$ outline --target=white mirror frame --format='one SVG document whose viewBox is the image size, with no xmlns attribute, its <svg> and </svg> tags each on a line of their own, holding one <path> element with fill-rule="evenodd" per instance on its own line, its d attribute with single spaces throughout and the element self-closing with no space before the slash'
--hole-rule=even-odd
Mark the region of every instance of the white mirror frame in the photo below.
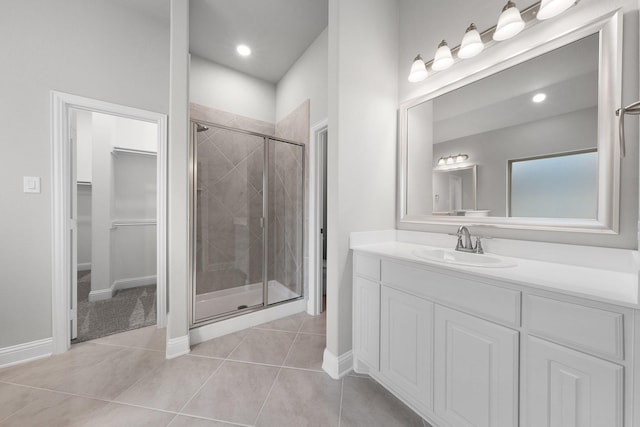
<svg viewBox="0 0 640 427">
<path fill-rule="evenodd" d="M 620 148 L 617 121 L 615 110 L 621 107 L 622 51 L 622 12 L 617 10 L 578 25 L 569 18 L 564 22 L 556 21 L 554 28 L 539 25 L 528 30 L 530 36 L 518 47 L 524 47 L 515 53 L 502 58 L 496 57 L 495 64 L 456 77 L 454 67 L 444 72 L 453 72 L 452 83 L 437 85 L 443 79 L 434 79 L 433 89 L 427 83 L 427 94 L 408 101 L 400 105 L 399 117 L 397 225 L 398 229 L 428 231 L 432 225 L 450 225 L 473 224 L 515 229 L 547 230 L 609 234 L 617 234 L 619 229 L 620 181 Z M 599 32 L 600 58 L 598 84 L 598 172 L 597 219 L 528 218 L 494 217 L 442 217 L 424 214 L 407 214 L 407 203 L 408 110 L 424 102 L 583 38 Z M 562 24 L 570 28 L 565 31 L 558 31 Z"/>
</svg>

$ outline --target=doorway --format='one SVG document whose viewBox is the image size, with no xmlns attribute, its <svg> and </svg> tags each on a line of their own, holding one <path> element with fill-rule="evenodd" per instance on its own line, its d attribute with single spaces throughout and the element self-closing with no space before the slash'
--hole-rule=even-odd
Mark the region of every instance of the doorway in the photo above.
<svg viewBox="0 0 640 427">
<path fill-rule="evenodd" d="M 309 257 L 309 272 L 308 281 L 310 288 L 307 312 L 312 315 L 318 315 L 326 311 L 326 295 L 327 285 L 326 281 L 327 243 L 328 230 L 327 217 L 327 157 L 328 135 L 328 121 L 325 119 L 312 127 L 310 138 L 310 172 L 309 177 L 310 187 L 309 210 L 309 245 L 308 249 Z"/>
<path fill-rule="evenodd" d="M 71 341 L 82 328 L 79 317 L 78 291 L 86 295 L 87 303 L 110 300 L 126 290 L 155 284 L 155 297 L 135 300 L 132 306 L 142 305 L 139 311 L 146 322 L 154 304 L 157 315 L 154 323 L 160 328 L 166 325 L 166 151 L 166 115 L 58 92 L 51 92 L 52 137 L 53 285 L 53 341 L 54 353 L 64 352 L 70 347 Z M 86 144 L 78 152 L 78 144 L 87 136 L 87 116 L 99 129 L 91 129 L 92 138 L 112 141 L 100 144 L 93 140 L 91 157 L 101 158 L 91 163 L 91 172 L 87 172 L 87 161 L 77 160 L 88 157 Z M 133 244 L 145 241 L 144 260 L 137 259 L 137 263 L 127 263 Z M 140 145 L 142 127 L 152 132 L 156 151 Z M 89 284 L 83 283 L 78 288 L 78 276 L 86 275 L 90 267 Z M 89 320 L 100 323 L 94 312 L 88 315 Z M 117 332 L 117 328 L 107 328 L 106 334 Z M 131 132 L 131 125 L 137 125 L 138 132 Z M 94 227 L 94 222 L 103 225 L 100 230 Z M 103 318 L 114 316 L 112 312 L 104 314 Z M 88 217 L 92 225 L 88 233 Z M 100 200 L 93 200 L 98 192 Z"/>
<path fill-rule="evenodd" d="M 72 262 L 76 267 L 71 283 L 71 304 L 73 314 L 71 320 L 71 338 L 74 343 L 96 339 L 113 334 L 156 324 L 156 278 L 157 156 L 157 124 L 146 121 L 86 110 L 72 109 L 70 128 L 71 157 L 72 207 L 72 216 L 76 218 L 75 237 L 72 241 Z"/>
</svg>

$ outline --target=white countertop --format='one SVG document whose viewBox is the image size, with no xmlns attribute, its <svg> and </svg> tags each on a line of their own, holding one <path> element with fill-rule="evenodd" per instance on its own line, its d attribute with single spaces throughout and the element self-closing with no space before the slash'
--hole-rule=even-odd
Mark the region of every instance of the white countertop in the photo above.
<svg viewBox="0 0 640 427">
<path fill-rule="evenodd" d="M 364 252 L 398 260 L 414 262 L 420 264 L 447 270 L 471 274 L 475 276 L 501 280 L 524 286 L 539 288 L 608 303 L 636 308 L 640 308 L 638 297 L 638 271 L 619 271 L 575 265 L 513 257 L 491 254 L 506 260 L 515 261 L 517 265 L 513 267 L 473 267 L 428 260 L 415 255 L 414 251 L 427 248 L 442 249 L 442 246 L 434 246 L 396 241 L 371 242 L 371 238 L 364 243 L 361 238 L 357 243 L 352 241 L 352 250 Z"/>
</svg>

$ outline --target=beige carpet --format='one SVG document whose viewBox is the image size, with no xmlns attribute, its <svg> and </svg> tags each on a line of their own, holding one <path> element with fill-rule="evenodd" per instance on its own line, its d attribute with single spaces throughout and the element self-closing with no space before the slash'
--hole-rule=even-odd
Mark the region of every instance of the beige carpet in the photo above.
<svg viewBox="0 0 640 427">
<path fill-rule="evenodd" d="M 88 302 L 88 297 L 91 287 L 91 271 L 78 272 L 78 336 L 74 343 L 90 340 L 129 330 L 156 324 L 156 285 L 152 285 L 118 291 L 111 299 L 93 302 Z"/>
</svg>

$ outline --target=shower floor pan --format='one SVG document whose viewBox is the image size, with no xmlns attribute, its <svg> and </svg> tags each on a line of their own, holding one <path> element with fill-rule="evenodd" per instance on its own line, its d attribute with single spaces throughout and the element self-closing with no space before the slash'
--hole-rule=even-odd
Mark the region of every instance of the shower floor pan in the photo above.
<svg viewBox="0 0 640 427">
<path fill-rule="evenodd" d="M 196 301 L 195 314 L 198 319 L 220 315 L 250 307 L 261 306 L 263 301 L 263 287 L 262 283 L 257 283 L 239 287 L 200 294 L 196 295 Z M 297 298 L 300 296 L 289 289 L 278 281 L 272 280 L 268 282 L 268 304 L 271 304 Z"/>
</svg>

